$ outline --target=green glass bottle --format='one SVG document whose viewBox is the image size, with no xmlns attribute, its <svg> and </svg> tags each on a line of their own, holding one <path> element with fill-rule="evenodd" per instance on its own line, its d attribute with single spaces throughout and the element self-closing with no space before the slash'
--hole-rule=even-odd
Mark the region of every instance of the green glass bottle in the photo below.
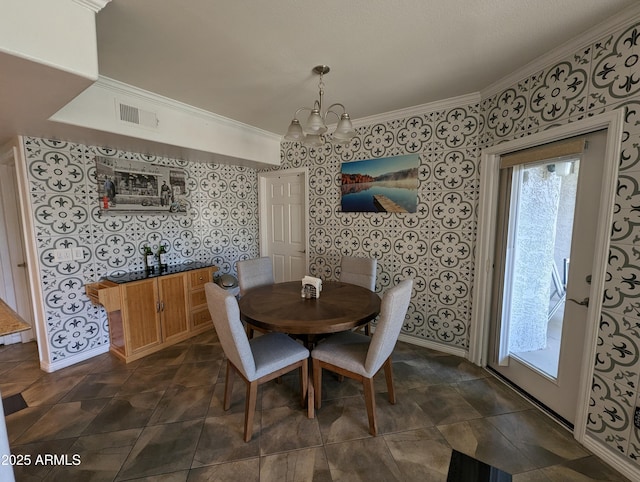
<svg viewBox="0 0 640 482">
<path fill-rule="evenodd" d="M 146 273 L 153 273 L 155 270 L 155 258 L 152 249 L 147 245 L 143 245 L 143 252 L 145 265 L 145 269 Z"/>
<path fill-rule="evenodd" d="M 166 271 L 168 267 L 167 261 L 166 246 L 161 244 L 159 247 L 157 255 L 158 255 L 158 259 L 159 269 L 160 272 Z"/>
</svg>

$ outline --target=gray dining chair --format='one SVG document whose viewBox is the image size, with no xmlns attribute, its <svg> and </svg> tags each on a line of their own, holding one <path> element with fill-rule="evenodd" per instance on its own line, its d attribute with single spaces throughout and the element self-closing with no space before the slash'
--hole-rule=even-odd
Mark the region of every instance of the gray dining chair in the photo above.
<svg viewBox="0 0 640 482">
<path fill-rule="evenodd" d="M 372 291 L 375 291 L 377 260 L 376 258 L 346 256 L 342 256 L 340 267 L 340 281 L 357 285 L 364 287 Z"/>
<path fill-rule="evenodd" d="M 243 328 L 237 300 L 232 294 L 213 283 L 205 283 L 205 292 L 209 310 L 219 339 L 227 361 L 223 409 L 228 410 L 231 405 L 234 372 L 239 374 L 246 384 L 244 438 L 245 442 L 251 441 L 258 386 L 296 369 L 300 368 L 301 403 L 303 407 L 307 390 L 309 350 L 285 334 L 272 332 L 259 336 L 250 340 Z"/>
<path fill-rule="evenodd" d="M 364 287 L 375 292 L 377 262 L 377 258 L 346 256 L 342 256 L 340 267 L 340 281 L 353 284 Z M 366 335 L 370 335 L 370 323 L 364 324 L 364 331 Z"/>
<path fill-rule="evenodd" d="M 350 331 L 343 332 L 330 336 L 316 346 L 311 352 L 314 392 L 315 390 L 315 409 L 321 408 L 322 392 L 322 368 L 362 382 L 369 425 L 369 430 L 372 435 L 377 435 L 377 425 L 375 415 L 375 401 L 373 379 L 380 369 L 384 369 L 390 404 L 395 404 L 396 400 L 393 382 L 391 356 L 407 313 L 412 291 L 413 279 L 406 279 L 384 293 L 378 323 L 375 331 L 371 337 Z"/>
<path fill-rule="evenodd" d="M 238 280 L 241 297 L 250 289 L 255 287 L 274 284 L 273 266 L 270 257 L 262 257 L 252 259 L 236 261 L 236 269 L 238 276 Z M 263 332 L 263 330 L 256 329 L 253 325 L 246 324 L 246 331 L 249 338 L 253 338 L 254 331 L 258 331 Z"/>
<path fill-rule="evenodd" d="M 238 280 L 240 291 L 240 296 L 243 296 L 246 291 L 254 287 L 266 285 L 275 283 L 271 258 L 267 257 L 258 258 L 236 261 L 236 269 L 238 276 Z"/>
</svg>

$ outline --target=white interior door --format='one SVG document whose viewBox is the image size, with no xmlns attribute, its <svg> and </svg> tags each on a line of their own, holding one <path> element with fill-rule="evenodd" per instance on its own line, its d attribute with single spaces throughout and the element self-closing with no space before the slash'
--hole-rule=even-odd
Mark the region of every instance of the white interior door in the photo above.
<svg viewBox="0 0 640 482">
<path fill-rule="evenodd" d="M 27 274 L 27 268 L 21 216 L 19 211 L 17 181 L 14 150 L 10 149 L 0 157 L 0 243 L 4 248 L 0 250 L 0 265 L 2 273 L 0 280 L 0 297 L 29 324 L 33 327 L 33 314 Z M 31 341 L 34 337 L 33 329 L 16 334 L 0 337 L 0 344 Z"/>
<path fill-rule="evenodd" d="M 575 421 L 583 356 L 590 285 L 589 280 L 595 253 L 598 213 L 606 143 L 606 130 L 587 135 L 587 147 L 579 159 L 553 159 L 513 167 L 509 209 L 505 211 L 507 231 L 506 244 L 503 248 L 504 272 L 495 274 L 503 277 L 502 288 L 492 318 L 489 366 L 573 425 Z"/>
<path fill-rule="evenodd" d="M 261 190 L 261 255 L 271 257 L 273 264 L 275 282 L 301 280 L 307 273 L 307 260 L 306 171 L 292 170 L 266 173 L 262 174 L 260 182 Z"/>
</svg>

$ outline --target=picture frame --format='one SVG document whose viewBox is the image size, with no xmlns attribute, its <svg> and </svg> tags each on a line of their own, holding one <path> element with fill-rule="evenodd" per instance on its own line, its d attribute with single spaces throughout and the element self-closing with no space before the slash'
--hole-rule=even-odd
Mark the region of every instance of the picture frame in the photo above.
<svg viewBox="0 0 640 482">
<path fill-rule="evenodd" d="M 342 212 L 376 212 L 415 213 L 417 208 L 419 154 L 410 154 L 397 156 L 341 163 L 341 206 Z"/>
<path fill-rule="evenodd" d="M 188 205 L 186 197 L 186 170 L 171 166 L 164 166 L 141 161 L 100 156 L 96 156 L 96 178 L 100 209 L 103 214 L 186 214 Z"/>
</svg>

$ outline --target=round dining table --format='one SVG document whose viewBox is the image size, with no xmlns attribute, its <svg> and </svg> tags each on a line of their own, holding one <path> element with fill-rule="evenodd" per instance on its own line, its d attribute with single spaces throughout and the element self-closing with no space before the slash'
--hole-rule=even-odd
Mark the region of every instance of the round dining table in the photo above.
<svg viewBox="0 0 640 482">
<path fill-rule="evenodd" d="M 250 327 L 254 327 L 260 330 L 286 333 L 302 340 L 310 350 L 319 339 L 328 334 L 349 330 L 364 325 L 373 320 L 380 312 L 381 299 L 376 293 L 357 285 L 336 281 L 324 281 L 318 298 L 302 298 L 301 293 L 302 285 L 300 280 L 256 287 L 249 290 L 239 299 L 240 318 Z M 308 385 L 308 416 L 313 419 L 313 388 L 310 377 Z"/>
</svg>

